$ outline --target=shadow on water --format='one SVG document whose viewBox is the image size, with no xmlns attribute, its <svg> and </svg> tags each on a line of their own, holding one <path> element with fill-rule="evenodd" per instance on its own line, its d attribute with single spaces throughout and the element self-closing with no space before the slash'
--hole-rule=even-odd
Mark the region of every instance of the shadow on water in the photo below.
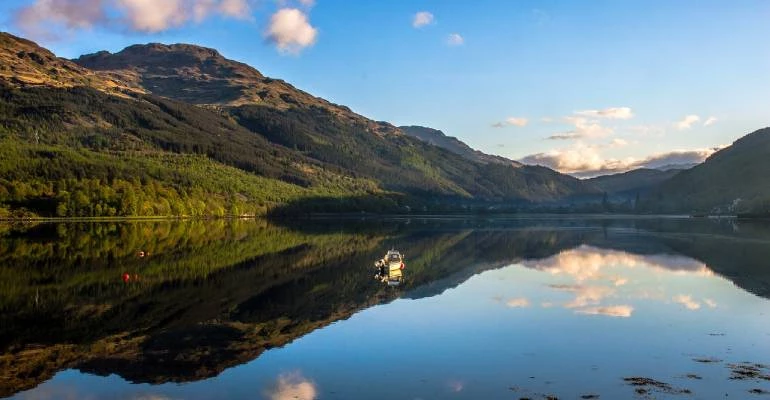
<svg viewBox="0 0 770 400">
<path fill-rule="evenodd" d="M 328 219 L 283 221 L 281 225 L 263 220 L 169 221 L 119 223 L 66 223 L 0 227 L 0 396 L 7 396 L 35 386 L 62 369 L 73 368 L 99 375 L 117 374 L 130 381 L 152 383 L 195 381 L 215 376 L 228 368 L 257 358 L 264 350 L 290 343 L 294 339 L 374 305 L 400 298 L 419 298 L 437 295 L 481 272 L 529 260 L 542 260 L 583 245 L 641 255 L 676 255 L 698 260 L 747 291 L 770 299 L 770 226 L 764 223 L 713 220 L 520 216 L 491 219 L 473 217 L 373 219 Z M 406 256 L 405 280 L 393 288 L 374 281 L 372 263 L 391 247 L 397 247 Z"/>
</svg>

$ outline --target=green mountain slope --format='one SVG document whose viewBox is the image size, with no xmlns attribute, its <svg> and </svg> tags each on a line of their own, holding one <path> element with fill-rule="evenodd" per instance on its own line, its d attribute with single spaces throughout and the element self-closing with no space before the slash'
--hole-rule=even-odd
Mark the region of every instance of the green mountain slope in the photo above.
<svg viewBox="0 0 770 400">
<path fill-rule="evenodd" d="M 122 91 L 137 92 L 144 92 L 135 85 L 128 85 L 123 82 L 113 79 L 105 74 L 89 70 L 63 59 L 57 58 L 54 54 L 31 41 L 0 32 L 0 79 L 8 85 L 17 87 L 35 85 L 64 88 L 79 86 L 89 86 L 114 94 L 120 95 Z"/>
<path fill-rule="evenodd" d="M 253 214 L 292 203 L 312 203 L 314 199 L 355 199 L 355 209 L 395 210 L 404 205 L 491 203 L 502 201 L 521 204 L 564 201 L 598 195 L 596 190 L 580 181 L 545 168 L 477 162 L 409 136 L 391 124 L 371 120 L 277 80 L 266 78 L 250 66 L 226 59 L 213 50 L 190 45 L 137 45 L 115 54 L 103 52 L 79 58 L 80 65 L 57 57 L 30 42 L 7 34 L 0 34 L 0 70 L 12 72 L 0 76 L 0 138 L 6 145 L 5 175 L 0 180 L 0 218 L 27 210 L 43 216 L 190 215 Z M 113 200 L 126 184 L 145 197 L 137 207 L 123 207 Z M 22 70 L 44 74 L 33 81 L 14 78 Z"/>
<path fill-rule="evenodd" d="M 214 50 L 183 44 L 167 45 L 149 44 L 132 46 L 114 54 L 104 52 L 83 56 L 75 60 L 80 65 L 117 76 L 133 77 L 147 91 L 167 97 L 199 104 L 214 104 L 233 115 L 240 124 L 276 143 L 297 150 L 314 159 L 348 169 L 355 175 L 370 178 L 382 183 L 385 189 L 426 196 L 438 195 L 488 201 L 556 201 L 573 196 L 595 195 L 595 190 L 573 179 L 549 170 L 531 167 L 516 169 L 508 167 L 520 164 L 480 153 L 472 159 L 440 144 L 416 140 L 389 123 L 374 121 L 354 113 L 349 109 L 310 95 L 282 81 L 264 77 L 259 71 L 244 64 L 227 59 Z M 487 166 L 492 160 L 501 165 Z"/>
<path fill-rule="evenodd" d="M 442 131 L 430 128 L 419 126 L 401 126 L 400 129 L 408 135 L 419 139 L 430 144 L 446 149 L 469 160 L 481 163 L 494 163 L 506 165 L 521 166 L 522 164 L 504 157 L 486 154 L 472 148 L 465 143 L 454 137 L 446 136 Z"/>
<path fill-rule="evenodd" d="M 644 195 L 661 183 L 669 179 L 678 174 L 682 170 L 676 169 L 662 170 L 643 168 L 627 171 L 629 172 L 600 176 L 584 180 L 597 187 L 602 191 L 607 193 L 615 199 L 633 199 L 638 195 Z"/>
<path fill-rule="evenodd" d="M 645 205 L 648 209 L 659 211 L 696 212 L 701 213 L 717 212 L 721 213 L 744 212 L 752 212 L 765 213 L 770 212 L 770 187 L 767 183 L 770 176 L 770 128 L 765 128 L 756 131 L 737 140 L 730 146 L 715 153 L 701 164 L 691 169 L 683 171 L 661 184 L 644 199 Z"/>
<path fill-rule="evenodd" d="M 122 89 L 109 85 L 113 78 L 90 72 L 66 60 L 56 58 L 32 43 L 6 34 L 0 34 L 0 55 L 16 54 L 15 49 L 40 56 L 18 58 L 11 63 L 2 58 L 5 69 L 45 72 L 49 74 L 32 83 L 0 75 L 0 207 L 0 217 L 34 215 L 43 216 L 137 216 L 263 214 L 270 209 L 300 198 L 319 196 L 370 196 L 380 192 L 375 182 L 349 177 L 341 168 L 320 163 L 297 152 L 272 143 L 240 126 L 228 115 L 181 102 L 145 94 L 141 89 Z"/>
</svg>

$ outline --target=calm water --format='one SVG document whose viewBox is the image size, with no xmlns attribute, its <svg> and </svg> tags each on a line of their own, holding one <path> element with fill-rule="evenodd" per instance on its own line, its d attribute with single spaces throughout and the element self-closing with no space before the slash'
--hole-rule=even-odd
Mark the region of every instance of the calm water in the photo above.
<svg viewBox="0 0 770 400">
<path fill-rule="evenodd" d="M 264 221 L 218 221 L 49 224 L 0 228 L 0 397 L 31 399 L 445 399 L 590 398 L 764 398 L 770 383 L 770 225 L 727 220 L 564 218 L 471 219 L 466 218 L 272 223 Z M 374 279 L 373 263 L 393 246 L 405 254 L 406 266 L 402 283 L 393 287 Z"/>
</svg>

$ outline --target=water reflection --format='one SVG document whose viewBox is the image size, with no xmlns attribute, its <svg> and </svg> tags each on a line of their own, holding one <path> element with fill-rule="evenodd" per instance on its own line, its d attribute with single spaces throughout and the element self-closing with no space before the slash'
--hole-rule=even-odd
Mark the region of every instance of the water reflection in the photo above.
<svg viewBox="0 0 770 400">
<path fill-rule="evenodd" d="M 548 285 L 551 289 L 572 294 L 573 298 L 561 304 L 564 308 L 571 309 L 578 314 L 617 317 L 631 317 L 635 308 L 630 302 L 639 298 L 654 299 L 664 302 L 672 301 L 694 311 L 700 308 L 701 302 L 715 307 L 716 303 L 707 297 L 697 301 L 691 295 L 679 294 L 670 297 L 659 283 L 654 285 L 644 283 L 651 277 L 662 282 L 667 280 L 666 275 L 700 277 L 710 277 L 715 274 L 703 263 L 694 259 L 675 254 L 635 254 L 618 250 L 604 249 L 589 245 L 582 245 L 574 249 L 566 250 L 546 259 L 525 260 L 521 262 L 523 266 L 548 273 L 562 282 Z M 545 303 L 550 307 L 557 303 L 549 301 Z"/>
<path fill-rule="evenodd" d="M 561 309 L 579 317 L 606 316 L 622 320 L 647 312 L 649 303 L 695 312 L 720 309 L 719 299 L 702 293 L 703 283 L 713 279 L 715 272 L 751 292 L 767 297 L 770 292 L 770 273 L 766 267 L 770 254 L 770 229 L 756 224 L 705 224 L 701 221 L 641 220 L 431 220 L 376 222 L 342 221 L 283 226 L 264 221 L 181 221 L 114 223 L 47 224 L 29 227 L 1 227 L 0 237 L 0 397 L 32 388 L 66 368 L 102 376 L 116 374 L 130 382 L 155 384 L 199 381 L 215 377 L 235 366 L 252 361 L 269 349 L 288 345 L 297 339 L 373 306 L 399 299 L 423 299 L 444 294 L 482 273 L 515 265 L 549 278 L 546 283 L 531 283 L 527 292 L 487 292 L 483 295 L 513 313 L 539 313 Z M 280 374 L 267 392 L 257 391 L 268 398 L 317 398 L 318 385 L 298 372 Z M 394 245 L 409 255 L 408 266 L 376 271 L 380 282 L 372 281 L 372 262 Z M 467 380 L 451 378 L 446 386 L 453 392 L 466 392 Z"/>
<path fill-rule="evenodd" d="M 286 373 L 279 376 L 274 388 L 268 391 L 267 397 L 272 400 L 311 400 L 316 399 L 318 395 L 315 383 L 305 377 L 299 372 Z"/>
<path fill-rule="evenodd" d="M 403 282 L 404 276 L 405 261 L 402 254 L 395 249 L 391 249 L 380 259 L 375 262 L 375 269 L 376 271 L 375 278 L 389 286 L 398 286 Z"/>
</svg>

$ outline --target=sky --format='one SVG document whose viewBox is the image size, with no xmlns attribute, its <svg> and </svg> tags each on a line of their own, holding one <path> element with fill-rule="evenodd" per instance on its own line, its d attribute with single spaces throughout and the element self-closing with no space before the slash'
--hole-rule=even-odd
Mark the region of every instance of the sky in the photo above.
<svg viewBox="0 0 770 400">
<path fill-rule="evenodd" d="M 35 40 L 60 56 L 70 58 L 102 50 L 114 52 L 137 42 L 190 43 L 218 49 L 224 56 L 250 64 L 267 76 L 283 79 L 308 92 L 349 107 L 367 117 L 400 125 L 421 125 L 438 129 L 480 150 L 582 177 L 637 168 L 697 162 L 742 136 L 770 124 L 770 1 L 656 0 L 593 1 L 411 0 L 354 1 L 350 0 L 3 0 L 0 6 L 0 29 Z"/>
</svg>

